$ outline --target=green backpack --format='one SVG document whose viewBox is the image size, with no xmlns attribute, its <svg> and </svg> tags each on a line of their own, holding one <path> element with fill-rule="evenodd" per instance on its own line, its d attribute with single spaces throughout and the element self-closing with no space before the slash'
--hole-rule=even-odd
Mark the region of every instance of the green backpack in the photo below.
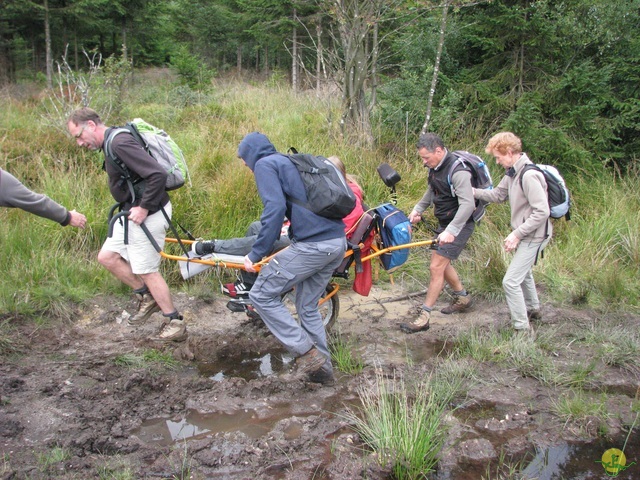
<svg viewBox="0 0 640 480">
<path fill-rule="evenodd" d="M 122 133 L 131 134 L 136 140 L 168 173 L 165 190 L 169 191 L 177 189 L 183 186 L 188 179 L 190 183 L 190 177 L 184 156 L 180 148 L 172 138 L 163 130 L 152 125 L 140 118 L 136 118 L 122 127 L 114 129 L 106 139 L 103 146 L 106 158 L 114 163 L 122 173 L 123 178 L 128 184 L 134 200 L 140 189 L 135 187 L 144 180 L 131 173 L 124 163 L 114 154 L 111 148 L 111 144 L 115 136 Z"/>
</svg>

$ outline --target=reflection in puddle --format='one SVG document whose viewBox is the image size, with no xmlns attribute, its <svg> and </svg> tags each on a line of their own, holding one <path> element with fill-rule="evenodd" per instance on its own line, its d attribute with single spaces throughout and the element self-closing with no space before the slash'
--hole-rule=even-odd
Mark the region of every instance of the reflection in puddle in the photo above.
<svg viewBox="0 0 640 480">
<path fill-rule="evenodd" d="M 512 457 L 507 453 L 501 464 L 492 463 L 479 469 L 485 473 L 485 478 L 516 478 L 524 480 L 585 480 L 609 478 L 615 475 L 607 475 L 602 464 L 603 454 L 612 448 L 622 449 L 625 439 L 621 438 L 614 441 L 599 440 L 589 443 L 582 444 L 572 443 L 563 443 L 521 456 Z M 631 441 L 631 436 L 624 450 L 627 455 L 626 464 L 627 469 L 618 473 L 615 477 L 620 480 L 637 480 L 640 476 L 640 467 L 637 463 L 638 439 Z M 463 463 L 456 466 L 451 470 L 441 470 L 436 477 L 439 480 L 478 480 L 478 465 Z M 503 440 L 497 440 L 497 445 L 504 444 Z M 503 477 L 504 472 L 512 472 L 507 476 Z M 497 468 L 501 473 L 496 472 Z"/>
<path fill-rule="evenodd" d="M 276 350 L 257 357 L 247 357 L 246 352 L 240 352 L 236 355 L 202 361 L 197 364 L 199 373 L 215 381 L 222 381 L 227 378 L 236 377 L 242 378 L 248 381 L 284 373 L 290 369 L 294 361 L 293 356 L 284 349 Z M 381 366 L 422 363 L 429 359 L 439 356 L 446 355 L 449 345 L 441 341 L 432 342 L 416 345 L 409 345 L 403 342 L 395 342 L 391 340 L 381 343 L 365 343 L 355 348 L 355 354 L 361 358 L 367 365 Z"/>
<path fill-rule="evenodd" d="M 602 463 L 604 453 L 613 448 L 625 448 L 627 469 L 618 473 L 616 478 L 625 480 L 640 479 L 640 465 L 631 462 L 637 462 L 640 449 L 640 436 L 631 434 L 627 440 L 626 435 L 609 440 L 599 439 L 589 443 L 575 443 L 565 442 L 540 450 L 528 450 L 528 453 L 512 455 L 504 446 L 530 444 L 526 439 L 531 425 L 527 418 L 527 412 L 514 412 L 512 407 L 488 402 L 479 402 L 458 408 L 452 413 L 461 423 L 469 428 L 469 438 L 477 438 L 479 434 L 490 441 L 497 452 L 502 451 L 499 463 L 494 459 L 482 467 L 464 460 L 451 469 L 442 469 L 437 476 L 437 480 L 478 480 L 478 467 L 483 472 L 485 478 L 516 478 L 524 480 L 561 480 L 565 479 L 585 480 L 609 478 Z M 492 428 L 486 429 L 489 424 L 493 424 Z M 468 438 L 464 434 L 462 439 Z M 511 472 L 508 476 L 505 472 Z"/>
<path fill-rule="evenodd" d="M 577 444 L 563 443 L 538 452 L 534 458 L 521 473 L 526 478 L 535 478 L 539 480 L 552 480 L 565 478 L 576 479 L 606 478 L 613 475 L 607 475 L 602 463 L 603 454 L 613 447 L 621 449 L 624 444 L 624 438 L 614 442 L 610 442 L 602 440 L 587 444 Z M 626 463 L 627 469 L 614 476 L 618 479 L 627 480 L 640 478 L 640 466 L 632 462 L 637 461 L 638 443 L 638 438 L 633 442 L 629 442 L 626 446 L 627 459 Z"/>
<path fill-rule="evenodd" d="M 248 358 L 241 352 L 241 356 L 227 357 L 223 359 L 219 359 L 214 362 L 202 362 L 198 363 L 198 370 L 201 375 L 206 376 L 216 381 L 223 381 L 225 378 L 236 377 L 242 378 L 248 381 L 279 374 L 287 370 L 293 362 L 293 357 L 286 352 L 282 352 L 268 353 L 260 357 Z"/>
<path fill-rule="evenodd" d="M 240 410 L 229 414 L 221 412 L 205 414 L 192 410 L 188 411 L 185 418 L 177 422 L 166 418 L 158 418 L 147 420 L 131 434 L 137 435 L 145 443 L 168 445 L 181 440 L 203 438 L 214 435 L 218 433 L 239 431 L 252 438 L 257 439 L 269 432 L 277 422 L 292 415 L 290 405 L 284 404 L 269 409 L 269 416 L 265 418 L 255 410 Z M 286 433 L 291 439 L 300 433 L 292 422 Z"/>
</svg>

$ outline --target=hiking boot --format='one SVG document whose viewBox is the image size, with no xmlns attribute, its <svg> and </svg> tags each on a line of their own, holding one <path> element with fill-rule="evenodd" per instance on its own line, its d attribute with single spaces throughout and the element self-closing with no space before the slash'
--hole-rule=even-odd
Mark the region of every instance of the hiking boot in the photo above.
<svg viewBox="0 0 640 480">
<path fill-rule="evenodd" d="M 308 376 L 308 380 L 313 383 L 317 383 L 326 386 L 331 386 L 335 385 L 335 378 L 333 374 L 322 368 L 314 372 L 311 372 Z"/>
<path fill-rule="evenodd" d="M 430 327 L 430 317 L 431 313 L 423 309 L 422 308 L 420 313 L 415 320 L 411 323 L 401 323 L 400 328 L 403 332 L 409 334 L 416 333 L 422 331 L 427 331 Z"/>
<path fill-rule="evenodd" d="M 246 284 L 243 282 L 238 280 L 237 282 L 231 283 L 223 284 L 221 288 L 223 294 L 227 295 L 233 298 L 240 297 L 245 297 L 249 295 L 250 290 L 252 286 L 251 284 Z"/>
<path fill-rule="evenodd" d="M 536 320 L 540 320 L 542 319 L 542 315 L 540 310 L 538 309 L 533 309 L 531 310 L 527 310 L 527 317 L 529 321 Z"/>
<path fill-rule="evenodd" d="M 195 253 L 196 255 L 201 256 L 214 253 L 215 251 L 215 240 L 211 240 L 207 241 L 195 241 L 191 246 L 191 251 Z"/>
<path fill-rule="evenodd" d="M 296 369 L 298 374 L 304 374 L 308 375 L 316 372 L 322 368 L 328 359 L 315 347 L 312 347 L 308 352 L 296 359 Z"/>
<path fill-rule="evenodd" d="M 445 314 L 449 314 L 461 312 L 465 311 L 473 305 L 472 297 L 469 294 L 465 296 L 454 295 L 454 298 L 451 304 L 441 310 L 441 313 Z"/>
<path fill-rule="evenodd" d="M 160 308 L 154 298 L 149 292 L 144 294 L 136 294 L 138 301 L 138 306 L 135 314 L 128 319 L 127 324 L 131 327 L 136 327 L 142 325 L 154 313 L 160 311 Z"/>
<path fill-rule="evenodd" d="M 168 342 L 170 341 L 179 342 L 186 340 L 187 336 L 188 336 L 185 322 L 182 316 L 167 321 L 164 321 L 158 333 L 154 338 L 156 340 Z"/>
</svg>

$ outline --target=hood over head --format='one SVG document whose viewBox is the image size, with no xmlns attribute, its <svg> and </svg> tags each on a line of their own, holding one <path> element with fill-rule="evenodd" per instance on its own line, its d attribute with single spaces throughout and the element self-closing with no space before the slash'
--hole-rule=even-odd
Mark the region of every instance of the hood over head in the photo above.
<svg viewBox="0 0 640 480">
<path fill-rule="evenodd" d="M 243 138 L 238 147 L 238 157 L 244 160 L 244 161 L 251 170 L 254 171 L 256 162 L 262 158 L 277 153 L 277 151 L 266 135 L 256 132 L 248 134 Z"/>
</svg>

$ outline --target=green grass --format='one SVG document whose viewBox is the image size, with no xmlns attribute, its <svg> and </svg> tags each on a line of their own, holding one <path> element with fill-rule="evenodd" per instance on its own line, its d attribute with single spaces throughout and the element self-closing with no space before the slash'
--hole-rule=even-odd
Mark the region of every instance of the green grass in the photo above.
<svg viewBox="0 0 640 480">
<path fill-rule="evenodd" d="M 362 406 L 348 412 L 347 417 L 363 440 L 372 450 L 377 461 L 381 466 L 392 469 L 394 479 L 410 479 L 423 478 L 434 470 L 446 436 L 446 429 L 443 423 L 443 417 L 453 396 L 462 389 L 462 375 L 448 376 L 449 382 L 433 377 L 429 377 L 412 382 L 401 377 L 385 378 L 382 373 L 377 373 L 374 381 L 361 386 L 358 391 Z"/>
<path fill-rule="evenodd" d="M 331 359 L 333 364 L 338 370 L 352 375 L 360 373 L 364 368 L 364 363 L 361 358 L 357 357 L 354 353 L 357 347 L 354 341 L 350 338 L 345 338 L 338 330 L 334 333 L 329 335 L 329 347 L 331 354 Z"/>
<path fill-rule="evenodd" d="M 22 352 L 24 347 L 20 342 L 16 340 L 16 336 L 13 328 L 9 320 L 0 321 L 0 356 L 3 357 Z"/>
<path fill-rule="evenodd" d="M 315 92 L 293 94 L 279 82 L 260 85 L 217 80 L 211 88 L 181 100 L 188 92 L 174 84 L 171 76 L 139 71 L 122 99 L 123 109 L 107 121 L 117 125 L 137 115 L 167 130 L 185 151 L 193 184 L 173 193 L 174 217 L 198 237 L 221 238 L 242 235 L 249 223 L 259 217 L 261 205 L 251 173 L 236 156 L 237 145 L 245 134 L 257 130 L 266 133 L 281 152 L 295 145 L 298 150 L 340 156 L 365 189 L 365 200 L 371 207 L 389 200 L 389 193 L 375 172 L 378 165 L 388 161 L 403 177 L 397 188 L 398 206 L 408 213 L 425 191 L 426 172 L 414 152 L 412 139 L 406 157 L 402 151 L 389 158 L 382 148 L 369 148 L 342 141 L 339 128 L 339 97 L 318 97 Z M 0 104 L 0 166 L 10 171 L 29 187 L 87 215 L 90 226 L 82 232 L 15 210 L 0 208 L 0 311 L 34 315 L 50 312 L 65 317 L 73 316 L 73 306 L 98 294 L 124 294 L 128 290 L 97 264 L 95 257 L 107 233 L 106 214 L 113 201 L 107 189 L 101 154 L 78 149 L 69 137 L 43 120 L 44 108 L 35 101 L 11 98 L 6 90 Z M 640 193 L 637 188 L 640 172 L 634 171 L 622 179 L 603 169 L 599 174 L 564 172 L 573 196 L 573 220 L 554 221 L 555 237 L 533 273 L 549 300 L 560 303 L 582 304 L 601 308 L 639 311 L 640 265 Z M 503 297 L 501 280 L 510 258 L 501 248 L 502 240 L 509 232 L 509 205 L 492 205 L 456 266 L 467 288 L 477 294 L 500 301 Z M 428 282 L 428 250 L 416 249 L 395 277 L 408 290 L 421 290 Z M 172 289 L 188 289 L 188 282 L 183 281 L 174 262 L 163 262 Z M 496 182 L 500 177 L 499 169 L 490 161 Z M 416 232 L 417 239 L 429 235 L 424 232 Z M 384 271 L 379 282 L 389 281 Z"/>
<path fill-rule="evenodd" d="M 41 472 L 45 473 L 49 472 L 54 466 L 70 458 L 71 456 L 70 452 L 67 449 L 59 447 L 55 447 L 50 450 L 45 452 L 36 452 L 35 454 L 38 465 Z"/>
<path fill-rule="evenodd" d="M 558 371 L 548 350 L 548 343 L 541 345 L 535 340 L 529 336 L 515 335 L 511 329 L 502 329 L 490 327 L 474 327 L 461 332 L 452 340 L 454 345 L 451 355 L 455 358 L 469 358 L 479 362 L 494 362 L 516 370 L 521 376 L 533 378 L 548 386 L 566 385 L 569 380 L 565 373 Z"/>
<path fill-rule="evenodd" d="M 568 381 L 566 375 L 562 372 L 558 371 L 551 357 L 536 344 L 531 338 L 524 336 L 515 336 L 510 343 L 506 357 L 507 364 L 513 367 L 521 376 L 525 377 L 534 378 L 544 385 L 549 386 L 554 386 L 565 385 Z"/>
<path fill-rule="evenodd" d="M 596 321 L 584 325 L 572 335 L 578 345 L 586 345 L 594 348 L 597 358 L 606 365 L 623 368 L 636 373 L 640 372 L 640 335 L 635 328 L 620 321 L 611 321 L 604 317 Z"/>
<path fill-rule="evenodd" d="M 97 468 L 97 478 L 100 480 L 133 480 L 137 477 L 130 466 L 124 465 L 114 467 L 109 465 L 105 465 Z"/>
<path fill-rule="evenodd" d="M 481 480 L 525 480 L 527 479 L 522 477 L 521 471 L 526 468 L 527 464 L 531 459 L 527 456 L 517 461 L 513 461 L 509 453 L 504 450 L 501 450 L 498 457 L 497 462 L 487 465 L 485 474 L 481 476 Z"/>
<path fill-rule="evenodd" d="M 580 390 L 572 390 L 568 392 L 562 392 L 557 400 L 552 400 L 552 411 L 568 426 L 572 427 L 584 432 L 598 430 L 602 426 L 606 425 L 606 422 L 609 415 L 607 411 L 606 398 L 605 394 L 597 395 L 593 395 Z"/>
<path fill-rule="evenodd" d="M 141 352 L 124 353 L 115 357 L 114 362 L 116 365 L 133 369 L 150 369 L 159 366 L 169 369 L 175 369 L 179 364 L 169 352 L 163 352 L 153 349 L 148 349 Z"/>
<path fill-rule="evenodd" d="M 495 361 L 503 361 L 506 357 L 508 350 L 509 344 L 512 338 L 512 333 L 507 330 L 500 330 L 493 328 L 485 328 L 473 327 L 460 332 L 450 340 L 455 344 L 452 353 L 455 358 L 461 358 L 468 357 L 478 362 Z"/>
</svg>

